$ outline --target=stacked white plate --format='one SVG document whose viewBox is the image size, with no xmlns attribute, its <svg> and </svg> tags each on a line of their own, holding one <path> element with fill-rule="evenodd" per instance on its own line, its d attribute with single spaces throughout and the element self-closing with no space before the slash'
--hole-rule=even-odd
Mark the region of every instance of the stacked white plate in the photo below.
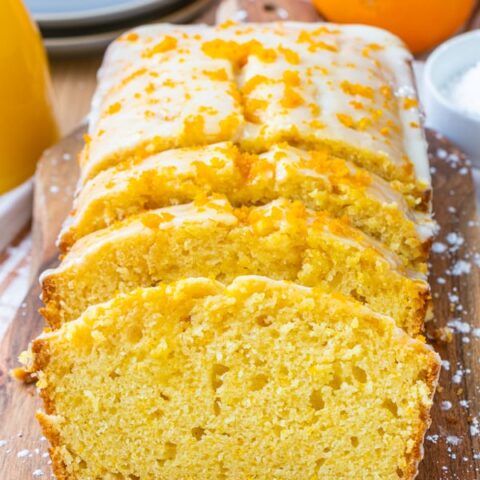
<svg viewBox="0 0 480 480">
<path fill-rule="evenodd" d="M 33 183 L 31 179 L 16 188 L 4 194 L 0 195 L 0 229 L 2 233 L 0 235 L 0 253 L 16 236 L 19 232 L 26 224 L 31 217 L 32 193 L 32 187 Z"/>
<path fill-rule="evenodd" d="M 53 54 L 85 53 L 103 49 L 115 38 L 125 31 L 139 24 L 159 22 L 178 23 L 191 21 L 207 7 L 211 0 L 61 0 L 25 0 L 27 8 L 40 27 L 47 50 Z"/>
</svg>

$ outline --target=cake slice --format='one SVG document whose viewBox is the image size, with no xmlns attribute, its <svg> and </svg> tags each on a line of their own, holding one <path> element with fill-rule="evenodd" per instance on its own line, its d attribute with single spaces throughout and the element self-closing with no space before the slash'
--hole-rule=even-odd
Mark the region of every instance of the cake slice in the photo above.
<svg viewBox="0 0 480 480">
<path fill-rule="evenodd" d="M 36 339 L 31 347 L 30 372 L 36 375 L 46 412 L 37 414 L 45 435 L 50 440 L 54 472 L 60 480 L 106 479 L 164 480 L 313 479 L 351 479 L 412 480 L 416 475 L 439 369 L 439 358 L 429 347 L 395 327 L 394 321 L 338 294 L 259 277 L 239 277 L 229 287 L 205 278 L 185 279 L 170 285 L 139 289 L 87 310 L 80 318 Z"/>
<path fill-rule="evenodd" d="M 205 145 L 227 140 L 237 143 L 246 151 L 259 153 L 282 141 L 307 149 L 325 148 L 337 156 L 350 160 L 390 181 L 397 181 L 413 207 L 429 209 L 430 184 L 426 147 L 410 65 L 411 57 L 399 39 L 385 31 L 365 26 L 288 23 L 217 26 L 148 26 L 128 32 L 110 47 L 99 77 L 99 86 L 93 105 L 87 144 L 81 158 L 82 180 L 92 178 L 104 169 L 128 159 L 138 159 L 171 148 Z"/>
<path fill-rule="evenodd" d="M 323 151 L 306 151 L 283 144 L 272 147 L 269 151 L 259 155 L 243 153 L 231 143 L 227 142 L 200 148 L 169 150 L 137 162 L 127 161 L 104 171 L 85 184 L 75 202 L 73 211 L 62 230 L 59 242 L 61 250 L 67 251 L 79 238 L 129 216 L 149 209 L 190 202 L 199 194 L 221 193 L 227 195 L 234 206 L 264 204 L 281 197 L 302 201 L 306 206 L 316 210 L 326 210 L 336 217 L 347 217 L 351 224 L 379 240 L 400 256 L 407 266 L 414 269 L 424 269 L 433 232 L 433 223 L 427 214 L 416 212 L 409 208 L 401 194 L 381 178 Z"/>
<path fill-rule="evenodd" d="M 42 313 L 52 327 L 57 327 L 64 322 L 75 319 L 90 305 L 108 300 L 118 292 L 127 292 L 136 287 L 146 287 L 187 277 L 206 276 L 229 282 L 239 275 L 252 274 L 266 275 L 275 279 L 295 281 L 310 286 L 319 285 L 351 295 L 368 304 L 377 311 L 393 316 L 401 327 L 414 336 L 421 331 L 429 302 L 429 288 L 424 278 L 417 272 L 406 271 L 397 257 L 379 243 L 352 227 L 344 220 L 333 219 L 323 212 L 314 212 L 305 208 L 301 203 L 280 199 L 261 207 L 233 208 L 224 197 L 210 199 L 201 197 L 193 203 L 149 211 L 89 235 L 79 240 L 63 259 L 59 267 L 45 272 L 42 277 L 44 307 Z"/>
</svg>

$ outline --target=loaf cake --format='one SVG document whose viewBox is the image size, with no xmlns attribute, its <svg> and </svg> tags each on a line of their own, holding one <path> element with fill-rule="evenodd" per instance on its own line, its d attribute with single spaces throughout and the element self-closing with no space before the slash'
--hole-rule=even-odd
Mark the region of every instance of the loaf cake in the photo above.
<svg viewBox="0 0 480 480">
<path fill-rule="evenodd" d="M 230 22 L 216 27 L 152 25 L 127 32 L 110 46 L 101 69 L 80 161 L 80 179 L 74 205 L 58 239 L 63 256 L 59 266 L 42 274 L 42 298 L 48 327 L 23 357 L 28 377 L 37 378 L 46 411 L 37 415 L 50 444 L 53 464 L 58 480 L 343 480 L 412 480 L 416 475 L 440 362 L 421 335 L 430 304 L 426 262 L 433 232 L 430 177 L 420 113 L 409 64 L 411 57 L 398 38 L 378 29 L 360 26 L 287 23 L 237 25 Z"/>
<path fill-rule="evenodd" d="M 439 366 L 439 357 L 421 341 L 412 339 L 394 325 L 393 321 L 342 295 L 256 276 L 240 277 L 228 286 L 203 278 L 182 280 L 173 284 L 137 290 L 87 310 L 80 318 L 36 339 L 31 348 L 30 371 L 39 376 L 38 385 L 47 410 L 38 417 L 51 444 L 53 464 L 58 479 L 175 479 L 179 480 L 242 479 L 412 479 L 421 456 L 421 443 L 426 427 Z"/>
<path fill-rule="evenodd" d="M 201 148 L 169 150 L 138 161 L 127 161 L 104 171 L 86 183 L 75 202 L 74 209 L 60 234 L 60 247 L 65 252 L 81 237 L 131 215 L 150 209 L 191 201 L 199 194 L 221 193 L 227 195 L 233 205 L 247 205 L 264 204 L 277 198 L 300 200 L 308 207 L 317 210 L 326 210 L 336 217 L 346 217 L 352 224 L 382 242 L 401 257 L 407 267 L 424 271 L 433 231 L 432 222 L 427 214 L 410 209 L 401 194 L 379 177 L 355 166 L 349 162 L 332 156 L 324 151 L 305 151 L 280 143 L 261 155 L 244 153 L 231 143 L 222 143 Z"/>
<path fill-rule="evenodd" d="M 334 219 L 321 212 L 314 212 L 305 208 L 302 203 L 279 199 L 265 206 L 233 208 L 225 198 L 200 198 L 194 203 L 154 210 L 131 217 L 110 227 L 91 234 L 79 240 L 65 257 L 59 267 L 42 275 L 44 309 L 43 313 L 52 328 L 75 318 L 90 305 L 108 300 L 117 292 L 126 292 L 138 286 L 148 287 L 163 281 L 171 281 L 186 277 L 209 276 L 216 279 L 229 282 L 239 275 L 252 274 L 267 275 L 273 278 L 294 281 L 311 286 L 321 285 L 353 296 L 367 303 L 379 312 L 391 315 L 413 336 L 421 332 L 429 295 L 428 285 L 420 274 L 402 269 L 401 261 L 383 246 L 352 227 L 344 220 Z"/>
</svg>

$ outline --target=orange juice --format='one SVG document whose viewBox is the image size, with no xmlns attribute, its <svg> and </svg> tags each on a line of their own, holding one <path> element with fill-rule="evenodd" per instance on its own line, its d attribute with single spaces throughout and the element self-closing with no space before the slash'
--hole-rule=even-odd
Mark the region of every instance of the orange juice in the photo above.
<svg viewBox="0 0 480 480">
<path fill-rule="evenodd" d="M 38 30 L 31 20 L 21 0 L 0 0 L 0 194 L 5 192 L 20 184 L 32 175 L 37 161 L 43 150 L 58 139 L 58 131 L 52 107 L 50 82 L 46 57 Z"/>
</svg>

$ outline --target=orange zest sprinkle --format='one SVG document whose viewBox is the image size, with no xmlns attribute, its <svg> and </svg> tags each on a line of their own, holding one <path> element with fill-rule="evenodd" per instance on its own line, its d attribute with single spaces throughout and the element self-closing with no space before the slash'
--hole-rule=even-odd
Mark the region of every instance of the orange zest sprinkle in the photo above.
<svg viewBox="0 0 480 480">
<path fill-rule="evenodd" d="M 228 140 L 232 138 L 240 125 L 240 120 L 236 114 L 232 113 L 224 119 L 219 122 L 220 130 L 220 138 L 223 140 Z"/>
<path fill-rule="evenodd" d="M 351 100 L 349 103 L 354 109 L 358 110 L 362 110 L 364 109 L 364 105 L 360 102 L 355 100 Z"/>
<path fill-rule="evenodd" d="M 151 48 L 146 50 L 142 53 L 142 57 L 149 58 L 157 54 L 172 50 L 176 48 L 178 43 L 177 39 L 173 37 L 169 36 L 165 36 L 163 40 Z"/>
<path fill-rule="evenodd" d="M 355 127 L 355 122 L 351 116 L 347 114 L 339 113 L 337 113 L 336 116 L 339 121 L 345 126 L 348 128 L 350 128 L 354 129 Z"/>
<path fill-rule="evenodd" d="M 162 84 L 163 86 L 171 88 L 175 87 L 177 84 L 174 80 L 170 79 L 166 79 Z"/>
<path fill-rule="evenodd" d="M 256 40 L 251 40 L 245 43 L 241 43 L 233 41 L 228 41 L 220 39 L 216 39 L 204 43 L 201 48 L 206 55 L 215 58 L 221 58 L 230 60 L 238 68 L 240 68 L 246 64 L 250 55 L 254 55 L 262 61 L 266 63 L 271 63 L 276 60 L 277 56 L 275 50 L 263 47 L 261 43 Z"/>
<path fill-rule="evenodd" d="M 370 52 L 373 51 L 379 51 L 384 49 L 385 48 L 381 45 L 374 43 L 370 43 L 363 48 L 362 52 L 362 56 L 366 58 L 370 58 Z M 374 61 L 375 65 L 379 66 L 379 62 L 375 59 Z"/>
<path fill-rule="evenodd" d="M 298 65 L 300 62 L 300 58 L 298 54 L 294 51 L 292 49 L 286 48 L 281 45 L 279 47 L 279 52 L 284 56 L 286 61 L 292 65 Z"/>
<path fill-rule="evenodd" d="M 135 71 L 126 77 L 121 81 L 120 86 L 124 86 L 128 84 L 129 82 L 138 77 L 145 74 L 147 71 L 147 69 L 146 68 L 142 68 Z"/>
<path fill-rule="evenodd" d="M 356 124 L 356 129 L 362 131 L 366 130 L 371 123 L 371 121 L 370 119 L 366 117 L 362 117 Z"/>
<path fill-rule="evenodd" d="M 217 26 L 218 29 L 227 29 L 233 26 L 239 25 L 234 21 L 231 19 L 229 19 L 225 21 Z"/>
<path fill-rule="evenodd" d="M 310 45 L 309 50 L 310 52 L 314 52 L 320 49 L 326 50 L 332 52 L 338 52 L 338 48 L 334 45 L 321 41 L 317 41 L 314 45 Z"/>
<path fill-rule="evenodd" d="M 308 105 L 308 107 L 312 115 L 316 117 L 320 115 L 321 111 L 321 110 L 318 104 L 314 103 L 312 103 Z"/>
<path fill-rule="evenodd" d="M 235 57 L 238 62 L 238 56 L 240 53 L 239 43 L 232 41 L 226 41 L 219 39 L 213 39 L 215 40 L 208 41 L 204 43 L 201 48 L 204 53 L 208 56 L 215 58 L 234 59 Z"/>
<path fill-rule="evenodd" d="M 133 32 L 130 33 L 126 35 L 126 37 L 127 40 L 133 42 L 139 39 L 139 35 L 137 33 Z"/>
<path fill-rule="evenodd" d="M 175 218 L 175 216 L 166 212 L 157 214 L 149 213 L 142 215 L 141 220 L 142 224 L 149 228 L 154 229 L 158 228 L 161 223 L 169 222 Z"/>
<path fill-rule="evenodd" d="M 346 127 L 354 130 L 363 131 L 371 124 L 371 120 L 367 117 L 363 117 L 356 122 L 350 115 L 341 113 L 336 114 L 338 120 Z"/>
<path fill-rule="evenodd" d="M 130 32 L 123 35 L 118 38 L 118 41 L 128 41 L 133 42 L 138 40 L 139 39 L 139 35 L 138 34 L 134 32 Z"/>
<path fill-rule="evenodd" d="M 383 110 L 379 109 L 373 109 L 369 111 L 371 111 L 371 114 L 374 120 L 376 120 L 380 119 L 383 115 Z"/>
<path fill-rule="evenodd" d="M 184 129 L 185 143 L 188 145 L 201 145 L 205 143 L 205 119 L 200 115 L 191 115 L 186 118 L 184 122 Z"/>
<path fill-rule="evenodd" d="M 244 111 L 245 119 L 249 122 L 256 124 L 260 124 L 261 120 L 256 112 L 260 110 L 266 110 L 268 106 L 268 101 L 254 98 L 250 98 L 245 101 L 244 107 Z"/>
<path fill-rule="evenodd" d="M 284 95 L 280 102 L 281 106 L 285 108 L 295 108 L 303 104 L 304 100 L 302 96 L 297 93 L 294 89 L 287 85 L 285 88 Z"/>
<path fill-rule="evenodd" d="M 267 63 L 271 63 L 275 61 L 277 57 L 275 50 L 271 49 L 265 48 L 259 43 L 255 41 L 252 41 L 257 43 L 255 43 L 250 50 L 250 54 L 258 57 L 262 62 Z"/>
<path fill-rule="evenodd" d="M 304 30 L 300 32 L 296 42 L 302 43 L 306 43 L 310 45 L 308 49 L 311 53 L 321 49 L 326 50 L 332 52 L 338 52 L 337 46 L 327 43 L 323 41 L 314 39 L 312 33 Z"/>
<path fill-rule="evenodd" d="M 219 113 L 218 110 L 210 106 L 200 106 L 198 110 L 199 112 L 204 113 L 208 115 L 215 115 Z"/>
<path fill-rule="evenodd" d="M 120 102 L 116 102 L 112 104 L 106 109 L 106 114 L 109 115 L 111 115 L 117 113 L 121 110 L 121 106 L 122 107 Z"/>
<path fill-rule="evenodd" d="M 363 85 L 356 83 L 352 83 L 346 80 L 343 80 L 340 85 L 341 89 L 348 95 L 358 95 L 369 99 L 373 99 L 374 95 L 374 91 L 371 87 Z"/>
<path fill-rule="evenodd" d="M 204 70 L 203 73 L 206 76 L 210 79 L 213 80 L 221 81 L 225 81 L 229 80 L 228 74 L 224 68 L 220 69 L 211 71 Z"/>
<path fill-rule="evenodd" d="M 258 85 L 262 84 L 263 83 L 270 83 L 273 81 L 272 80 L 262 75 L 255 75 L 246 82 L 241 88 L 241 93 L 244 95 L 248 95 L 254 91 Z"/>
<path fill-rule="evenodd" d="M 403 103 L 403 108 L 405 109 L 409 109 L 418 107 L 418 100 L 415 98 L 409 97 L 405 97 Z"/>
<path fill-rule="evenodd" d="M 341 31 L 337 29 L 333 29 L 326 26 L 321 26 L 311 32 L 314 35 L 334 34 L 339 34 L 340 32 Z"/>
<path fill-rule="evenodd" d="M 380 89 L 381 94 L 385 97 L 386 100 L 390 100 L 393 96 L 392 89 L 387 85 L 383 85 Z"/>
<path fill-rule="evenodd" d="M 324 123 L 318 120 L 313 120 L 309 122 L 309 124 L 312 128 L 317 129 L 323 129 L 327 126 Z"/>
<path fill-rule="evenodd" d="M 292 87 L 296 87 L 300 86 L 301 82 L 299 74 L 297 71 L 290 70 L 286 70 L 283 74 L 283 80 L 285 84 Z"/>
</svg>

